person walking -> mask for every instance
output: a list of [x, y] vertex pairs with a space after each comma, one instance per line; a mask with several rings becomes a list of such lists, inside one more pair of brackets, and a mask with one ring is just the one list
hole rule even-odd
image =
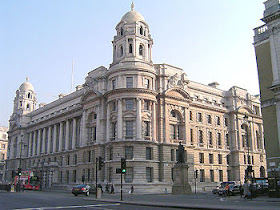
[[239, 188], [240, 192], [240, 196], [242, 199], [244, 192], [244, 190], [242, 185], [240, 184]]
[[111, 194], [114, 194], [114, 185], [112, 183], [111, 188]]
[[129, 194], [133, 194], [134, 190], [134, 188], [132, 184], [130, 191], [129, 190]]
[[248, 200], [249, 196], [249, 186], [247, 181], [245, 181], [244, 185], [243, 183], [244, 195], [244, 199], [247, 198]]

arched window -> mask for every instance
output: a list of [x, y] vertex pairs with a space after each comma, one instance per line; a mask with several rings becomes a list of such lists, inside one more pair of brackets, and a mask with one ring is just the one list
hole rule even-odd
[[132, 53], [132, 44], [129, 44], [129, 53]]
[[27, 110], [30, 110], [30, 104], [27, 104], [26, 107]]
[[142, 43], [139, 47], [139, 55], [141, 55], [142, 57], [143, 53], [143, 46]]
[[140, 34], [143, 35], [143, 27], [141, 25], [140, 30]]
[[265, 177], [265, 169], [262, 165], [260, 168], [260, 177]]
[[172, 110], [170, 114], [171, 118], [170, 119], [170, 138], [173, 140], [183, 140], [184, 138], [183, 132], [184, 127], [181, 116], [179, 112], [175, 110]]
[[120, 35], [122, 36], [124, 31], [123, 30], [122, 26], [121, 28]]
[[123, 55], [123, 48], [124, 47], [120, 46], [120, 54], [119, 54], [121, 58]]
[[27, 98], [31, 98], [31, 96], [30, 91], [27, 95]]

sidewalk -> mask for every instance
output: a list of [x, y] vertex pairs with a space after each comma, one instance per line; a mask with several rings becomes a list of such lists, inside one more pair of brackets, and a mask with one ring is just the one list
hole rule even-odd
[[205, 193], [186, 195], [159, 194], [135, 194], [131, 195], [127, 193], [123, 194], [123, 201], [120, 201], [120, 193], [114, 194], [108, 194], [104, 193], [101, 199], [95, 199], [95, 197], [85, 198], [85, 200], [90, 200], [94, 201], [119, 203], [136, 205], [145, 206], [150, 206], [166, 208], [181, 208], [204, 209], [267, 209], [280, 209], [280, 198], [270, 198], [266, 196], [259, 197], [252, 199], [247, 200], [238, 196], [225, 197], [214, 195], [211, 193]]

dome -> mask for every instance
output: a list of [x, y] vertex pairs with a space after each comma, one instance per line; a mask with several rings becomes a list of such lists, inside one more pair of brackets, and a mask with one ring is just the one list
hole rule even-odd
[[19, 87], [20, 92], [31, 91], [35, 92], [33, 86], [28, 80], [28, 79], [27, 77], [25, 82], [21, 84], [20, 89]]
[[144, 18], [139, 12], [135, 11], [134, 10], [134, 5], [132, 2], [131, 7], [131, 11], [127, 12], [122, 18], [121, 21], [123, 21], [127, 23], [133, 23], [137, 21], [143, 21], [145, 22]]

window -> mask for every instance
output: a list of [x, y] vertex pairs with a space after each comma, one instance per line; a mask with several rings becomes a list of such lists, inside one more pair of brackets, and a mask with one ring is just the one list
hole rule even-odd
[[153, 168], [151, 167], [147, 167], [146, 170], [146, 178], [147, 182], [153, 182]]
[[223, 182], [223, 170], [219, 170], [219, 181], [222, 182]]
[[88, 162], [91, 162], [91, 151], [88, 151]]
[[120, 54], [119, 54], [121, 58], [123, 55], [123, 48], [124, 47], [120, 46]]
[[129, 53], [132, 53], [133, 49], [132, 44], [129, 44]]
[[193, 120], [192, 111], [189, 112], [189, 118], [191, 122]]
[[224, 119], [225, 125], [226, 126], [228, 126], [228, 118], [226, 118]]
[[76, 170], [73, 170], [73, 181], [75, 184], [76, 180]]
[[123, 28], [121, 27], [120, 34], [122, 37], [123, 33]]
[[150, 136], [150, 122], [148, 121], [144, 121], [144, 136]]
[[143, 35], [143, 27], [141, 25], [139, 32], [140, 30], [140, 34]]
[[227, 175], [228, 181], [231, 181], [231, 171], [229, 170], [227, 170]]
[[218, 146], [222, 146], [221, 137], [221, 133], [217, 133], [217, 136]]
[[109, 150], [109, 160], [113, 160], [113, 147], [110, 147]]
[[226, 144], [229, 148], [230, 145], [229, 144], [229, 134], [227, 133], [225, 137], [226, 137], [225, 140], [226, 138], [225, 142], [226, 140]]
[[210, 130], [208, 134], [209, 134], [209, 145], [213, 145], [213, 141], [212, 132]]
[[226, 161], [229, 166], [230, 163], [230, 158], [228, 154], [226, 157]]
[[210, 170], [210, 182], [214, 182], [214, 170]]
[[200, 130], [198, 131], [199, 139], [199, 143], [202, 144], [203, 144], [203, 134], [202, 130]]
[[262, 154], [260, 156], [260, 162], [263, 162], [264, 158]]
[[139, 55], [143, 56], [143, 46], [142, 43], [139, 47]]
[[126, 110], [133, 110], [133, 99], [127, 99], [125, 100], [126, 104]]
[[175, 161], [175, 149], [171, 149], [171, 161]]
[[69, 172], [69, 171], [66, 171], [66, 183], [69, 183], [69, 177], [70, 179]]
[[213, 159], [213, 154], [209, 154], [209, 163], [212, 164], [213, 164], [214, 160]]
[[76, 166], [77, 162], [77, 154], [75, 154], [74, 157], [74, 163]]
[[148, 100], [144, 100], [144, 110], [149, 110], [149, 101]]
[[109, 167], [108, 170], [108, 181], [111, 182], [112, 182], [113, 171], [113, 167]]
[[200, 163], [204, 163], [204, 153], [199, 153], [199, 161]]
[[246, 155], [244, 155], [244, 164], [246, 164]]
[[112, 80], [112, 89], [114, 90], [116, 87], [116, 80], [114, 80], [116, 79]]
[[132, 183], [133, 181], [133, 168], [131, 167], [127, 167], [126, 169], [126, 173], [124, 175], [124, 179], [126, 183]]
[[218, 154], [218, 163], [221, 164], [222, 164], [222, 154]]
[[133, 88], [133, 77], [126, 77], [126, 88]]
[[152, 148], [150, 147], [146, 147], [146, 160], [152, 160]]
[[111, 127], [111, 132], [112, 130], [111, 134], [114, 139], [116, 136], [116, 130], [117, 122], [112, 122]]
[[170, 125], [170, 133], [171, 139], [175, 139], [176, 135], [176, 130], [175, 125]]
[[251, 158], [249, 154], [248, 157], [248, 164], [251, 164]]
[[132, 138], [133, 136], [133, 121], [126, 121], [126, 138]]
[[149, 79], [145, 78], [144, 79], [144, 88], [149, 89], [150, 85], [149, 84]]
[[67, 161], [67, 165], [70, 165], [70, 156], [68, 154], [66, 161]]
[[202, 122], [202, 113], [197, 113], [197, 118], [198, 122]]
[[190, 129], [190, 140], [192, 146], [193, 144], [193, 129]]
[[125, 157], [128, 161], [129, 160], [133, 159], [133, 147], [131, 146], [125, 146]]
[[200, 182], [205, 182], [205, 174], [204, 169], [200, 169]]
[[207, 120], [208, 124], [212, 124], [212, 120], [211, 115], [207, 115]]
[[91, 176], [90, 169], [88, 169], [88, 177], [87, 175], [88, 179], [88, 182], [90, 182]]
[[217, 123], [217, 125], [220, 125], [220, 117], [218, 116], [216, 117]]
[[112, 110], [112, 111], [116, 111], [117, 108], [116, 103], [114, 100], [112, 103], [112, 108], [111, 106]]

